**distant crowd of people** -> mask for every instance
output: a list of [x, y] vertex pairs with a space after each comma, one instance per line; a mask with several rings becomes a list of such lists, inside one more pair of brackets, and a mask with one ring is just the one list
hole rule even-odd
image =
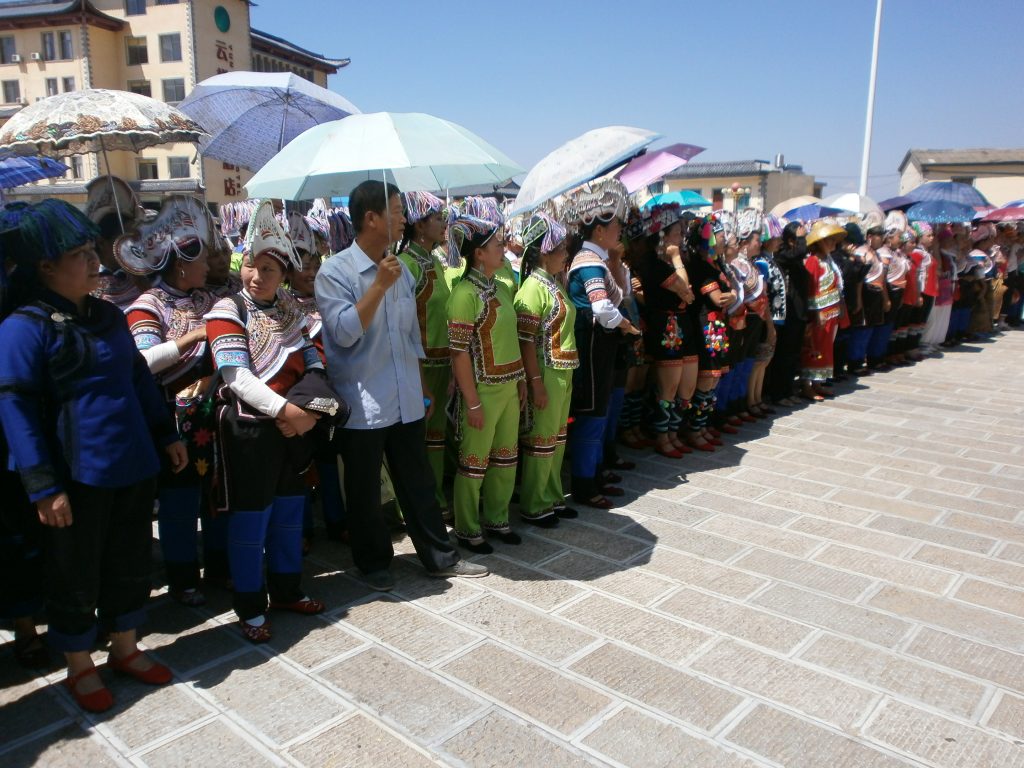
[[[353, 243], [332, 256], [317, 221], [267, 200], [254, 205], [235, 248], [222, 237], [207, 207], [194, 197], [169, 196], [155, 215], [147, 215], [125, 182], [108, 176], [92, 182], [86, 212], [56, 198], [0, 210], [0, 244], [5, 262], [0, 330], [0, 423], [4, 433], [2, 488], [4, 503], [1, 611], [14, 620], [16, 657], [29, 668], [47, 664], [47, 646], [65, 656], [68, 690], [83, 709], [102, 712], [114, 702], [92, 662], [91, 650], [109, 639], [108, 668], [154, 685], [169, 682], [173, 673], [137, 647], [152, 578], [150, 539], [154, 506], [169, 593], [185, 605], [202, 605], [207, 588], [230, 589], [240, 632], [255, 644], [271, 639], [273, 610], [315, 615], [326, 607], [302, 586], [302, 557], [312, 542], [314, 509], [321, 509], [326, 536], [348, 542], [359, 576], [374, 590], [392, 590], [393, 526], [401, 522], [427, 572], [440, 578], [486, 576], [487, 568], [461, 557], [522, 543], [509, 510], [525, 525], [547, 528], [615, 504], [622, 473], [636, 467], [618, 448], [650, 449], [671, 460], [723, 445], [724, 437], [796, 403], [833, 397], [831, 382], [911, 364], [938, 349], [1019, 324], [1021, 315], [1020, 240], [1016, 226], [923, 225], [894, 213], [882, 222], [785, 222], [752, 209], [699, 216], [671, 205], [634, 208], [616, 180], [598, 181], [530, 214], [506, 221], [496, 200], [474, 196], [449, 205], [436, 196], [365, 181], [349, 197]], [[384, 514], [381, 489], [394, 494], [397, 518]], [[47, 644], [37, 635], [34, 616], [45, 607]]]

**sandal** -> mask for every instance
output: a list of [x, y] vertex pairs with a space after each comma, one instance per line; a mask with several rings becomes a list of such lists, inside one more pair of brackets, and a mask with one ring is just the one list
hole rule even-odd
[[141, 682], [153, 685], [163, 685], [171, 681], [173, 676], [170, 669], [150, 659], [151, 666], [143, 671], [130, 666], [132, 661], [143, 656], [143, 652], [138, 649], [123, 659], [116, 658], [112, 653], [108, 655], [107, 666], [115, 672], [129, 676]]
[[298, 601], [288, 602], [271, 601], [269, 605], [271, 609], [288, 611], [294, 613], [305, 615], [313, 615], [321, 613], [325, 608], [325, 604], [321, 601], [312, 599], [308, 597], [304, 597]]
[[621, 471], [631, 471], [636, 469], [636, 463], [631, 461], [625, 460], [621, 458], [617, 458], [615, 462], [609, 468]]
[[618, 483], [622, 481], [622, 476], [610, 471], [604, 471], [602, 474], [602, 478], [605, 482], [609, 484], [613, 484]]
[[177, 602], [188, 607], [198, 607], [203, 605], [207, 602], [205, 596], [200, 590], [193, 588], [181, 590], [175, 590], [170, 593], [172, 598]]
[[587, 499], [575, 499], [580, 503], [586, 506], [599, 509], [612, 509], [614, 504], [602, 495], [598, 494]]
[[108, 688], [102, 686], [97, 690], [87, 693], [81, 693], [76, 689], [79, 682], [92, 675], [98, 675], [97, 667], [91, 667], [73, 675], [69, 675], [62, 683], [67, 688], [80, 708], [88, 712], [101, 713], [111, 708], [115, 702]]
[[239, 626], [244, 637], [251, 642], [255, 644], [265, 643], [271, 639], [271, 634], [269, 622], [265, 621], [262, 625], [258, 626], [253, 625], [244, 620], [239, 620]]
[[625, 491], [621, 488], [613, 485], [603, 485], [600, 489], [601, 494], [607, 497], [620, 497], [625, 495]]

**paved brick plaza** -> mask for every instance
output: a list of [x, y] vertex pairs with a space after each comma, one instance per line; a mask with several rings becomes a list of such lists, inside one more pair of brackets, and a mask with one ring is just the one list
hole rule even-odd
[[319, 542], [309, 561], [309, 590], [330, 605], [323, 618], [275, 616], [273, 648], [255, 648], [239, 640], [225, 594], [199, 612], [156, 598], [145, 643], [178, 673], [175, 685], [155, 690], [105, 674], [119, 705], [102, 716], [83, 717], [54, 680], [30, 680], [15, 669], [7, 648], [0, 657], [0, 766], [64, 766], [431, 766], [819, 766], [861, 768], [914, 765], [968, 768], [1024, 766], [1024, 331], [875, 378], [836, 400], [746, 430], [746, 440], [722, 452], [675, 461], [647, 456], [628, 478], [629, 502], [613, 512], [590, 512], [552, 532], [531, 529], [524, 544], [482, 559], [495, 573], [487, 579], [449, 583], [426, 578], [416, 563], [399, 562], [394, 597], [373, 595], [341, 571], [351, 565], [342, 547]]

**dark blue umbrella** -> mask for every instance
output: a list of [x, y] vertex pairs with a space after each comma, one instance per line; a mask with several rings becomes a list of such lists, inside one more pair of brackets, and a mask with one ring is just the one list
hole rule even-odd
[[879, 206], [883, 211], [887, 212], [891, 210], [904, 210], [915, 204], [916, 201], [906, 196], [896, 196], [879, 202]]
[[51, 158], [37, 156], [0, 155], [0, 189], [8, 189], [47, 178], [63, 176], [69, 171], [69, 167]]
[[916, 203], [905, 212], [909, 221], [920, 221], [930, 223], [971, 222], [977, 213], [972, 206], [953, 202], [938, 200], [933, 200]]
[[812, 203], [795, 208], [783, 214], [783, 218], [793, 222], [797, 220], [805, 222], [813, 221], [828, 216], [848, 215], [852, 212], [841, 209], [825, 206], [818, 203]]
[[933, 201], [946, 201], [966, 205], [972, 208], [990, 205], [986, 198], [973, 186], [957, 182], [930, 182], [923, 184], [907, 193], [906, 197], [916, 202]]

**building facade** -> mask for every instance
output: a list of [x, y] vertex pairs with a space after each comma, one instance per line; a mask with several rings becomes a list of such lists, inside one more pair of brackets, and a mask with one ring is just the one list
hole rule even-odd
[[780, 202], [798, 195], [810, 195], [821, 197], [825, 184], [804, 173], [800, 165], [786, 165], [780, 154], [773, 162], [758, 160], [719, 162], [689, 162], [665, 177], [661, 189], [651, 192], [688, 190], [698, 193], [712, 202], [712, 209], [736, 210], [751, 207], [767, 211]]
[[899, 166], [900, 179], [899, 194], [903, 195], [925, 182], [934, 181], [956, 181], [974, 186], [994, 205], [1002, 205], [1013, 200], [1024, 198], [1024, 149], [981, 148], [977, 149], [910, 149]]
[[[39, 2], [0, 2], [0, 124], [24, 106], [45, 97], [82, 88], [104, 88], [137, 92], [173, 104], [182, 101], [198, 81], [231, 70], [291, 71], [326, 88], [328, 76], [350, 63], [348, 59], [330, 59], [251, 27], [249, 0], [54, 0]], [[244, 199], [249, 172], [221, 162], [199, 158], [194, 144], [169, 144], [132, 153], [109, 153], [110, 171], [130, 181], [147, 203], [171, 192], [195, 193], [204, 189], [208, 202], [218, 203]], [[72, 172], [65, 178], [16, 189], [8, 197], [56, 195], [81, 202], [85, 182], [107, 170], [100, 155], [69, 157]]]

